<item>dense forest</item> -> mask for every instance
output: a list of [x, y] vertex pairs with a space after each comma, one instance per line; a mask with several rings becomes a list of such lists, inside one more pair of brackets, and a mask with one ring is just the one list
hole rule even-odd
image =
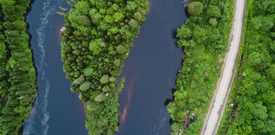
[[275, 0], [248, 0], [246, 24], [243, 42], [242, 51], [239, 67], [239, 71], [234, 84], [224, 116], [219, 132], [220, 135], [233, 135], [237, 134], [248, 135], [275, 135]]
[[189, 16], [185, 24], [178, 29], [177, 34], [179, 47], [183, 48], [185, 55], [183, 65], [177, 76], [176, 87], [172, 101], [168, 105], [168, 110], [171, 116], [171, 123], [172, 135], [194, 135], [199, 134], [202, 127], [205, 116], [217, 82], [225, 54], [228, 44], [233, 14], [233, 1], [229, 0], [190, 0], [186, 7], [187, 12]]
[[32, 61], [32, 53], [29, 47], [29, 36], [26, 30], [27, 26], [25, 22], [25, 17], [29, 4], [30, 0], [0, 0], [0, 135], [14, 135], [18, 134], [23, 122], [27, 117], [31, 110], [34, 99], [36, 95], [35, 74], [34, 67]]
[[65, 26], [65, 31], [63, 32], [62, 49], [62, 57], [64, 64], [64, 69], [68, 78], [72, 81], [72, 90], [78, 94], [85, 107], [86, 117], [86, 126], [88, 129], [90, 135], [112, 135], [117, 131], [119, 120], [119, 101], [118, 101], [123, 81], [119, 82], [118, 80], [124, 61], [127, 57], [133, 41], [136, 37], [139, 31], [140, 26], [144, 22], [149, 6], [148, 0], [117, 0], [113, 1], [101, 0], [77, 0], [71, 10], [66, 17]]

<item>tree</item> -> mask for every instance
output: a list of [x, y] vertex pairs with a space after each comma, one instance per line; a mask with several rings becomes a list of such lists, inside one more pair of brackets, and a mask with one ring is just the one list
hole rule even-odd
[[275, 55], [275, 40], [273, 41], [269, 44], [269, 47], [271, 51], [271, 53], [274, 53]]
[[80, 85], [79, 89], [82, 91], [86, 91], [90, 88], [91, 84], [90, 82], [85, 82], [81, 85]]
[[105, 101], [107, 97], [102, 93], [102, 94], [97, 95], [94, 100], [97, 102], [101, 102]]
[[264, 104], [260, 102], [253, 104], [253, 108], [250, 108], [250, 110], [253, 115], [255, 119], [264, 120], [266, 120], [268, 117], [267, 110], [266, 106], [262, 105]]
[[258, 71], [260, 71], [266, 68], [271, 62], [271, 58], [268, 53], [264, 52], [257, 51], [259, 52], [253, 52], [249, 54], [248, 59], [249, 63]]
[[192, 34], [191, 30], [187, 27], [184, 26], [180, 27], [177, 31], [177, 37], [181, 39], [183, 38], [186, 39], [191, 38]]
[[83, 70], [84, 76], [90, 76], [94, 73], [94, 69], [90, 67], [88, 67]]
[[118, 54], [125, 54], [123, 53], [127, 52], [127, 48], [122, 45], [120, 45], [116, 47], [116, 50]]
[[212, 5], [211, 5], [207, 7], [207, 15], [210, 17], [218, 18], [221, 17], [221, 11], [219, 7]]
[[120, 12], [116, 12], [113, 17], [114, 21], [117, 22], [121, 22], [119, 21], [123, 20], [124, 16], [124, 14]]
[[89, 44], [89, 50], [91, 51], [93, 55], [97, 55], [102, 51], [102, 47], [106, 46], [105, 45], [105, 43], [100, 39], [95, 39], [97, 40], [92, 40]]
[[192, 2], [187, 5], [187, 10], [189, 14], [189, 15], [194, 16], [198, 16], [202, 14], [204, 6], [203, 7], [203, 3], [196, 1]]
[[271, 78], [269, 79], [272, 79], [275, 84], [275, 64], [272, 64], [269, 68], [267, 72], [269, 77]]
[[76, 3], [75, 8], [76, 9], [75, 12], [79, 12], [81, 14], [88, 14], [89, 12], [90, 7], [89, 6], [89, 2], [87, 1], [80, 1]]
[[209, 24], [213, 26], [217, 26], [218, 22], [216, 18], [210, 18], [209, 20]]
[[101, 83], [104, 84], [108, 83], [109, 81], [109, 76], [107, 75], [103, 75], [100, 80]]
[[255, 18], [251, 19], [253, 26], [254, 24], [255, 29], [260, 30], [266, 32], [273, 28], [274, 24], [273, 20], [269, 17], [261, 16], [257, 16], [259, 17], [253, 17]]
[[16, 1], [14, 0], [1, 0], [0, 3], [0, 4], [8, 7], [8, 6], [12, 6], [15, 5]]
[[6, 54], [6, 48], [5, 44], [1, 41], [0, 42], [0, 59], [4, 58], [4, 57]]

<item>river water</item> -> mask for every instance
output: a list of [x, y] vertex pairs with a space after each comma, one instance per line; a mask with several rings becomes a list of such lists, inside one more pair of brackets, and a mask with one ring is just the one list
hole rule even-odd
[[65, 79], [65, 76], [63, 71], [63, 67], [60, 56], [60, 33], [59, 31], [64, 22], [64, 17], [55, 13], [60, 9], [59, 7], [69, 8], [65, 1], [66, 0], [33, 0], [32, 7], [27, 17], [27, 21], [29, 25], [29, 31], [32, 37], [31, 40], [31, 45], [33, 52], [35, 64], [37, 72], [38, 96], [34, 105], [31, 115], [26, 121], [23, 128], [23, 135], [87, 135], [87, 130], [85, 129], [84, 122], [85, 122], [83, 109], [77, 95], [72, 93], [70, 90], [70, 86], [69, 81]]
[[[117, 135], [169, 135], [170, 130], [169, 125], [169, 117], [164, 102], [171, 97], [172, 90], [175, 86], [175, 82], [176, 74], [180, 67], [182, 60], [182, 50], [176, 47], [175, 30], [184, 23], [185, 15], [183, 0], [150, 0], [150, 11], [138, 37], [135, 41], [134, 45], [126, 62], [122, 75], [126, 80], [125, 88], [120, 97], [121, 110], [120, 119], [120, 127]], [[76, 94], [70, 93], [70, 85], [63, 72], [60, 54], [60, 29], [64, 22], [64, 18], [55, 13], [60, 10], [59, 6], [69, 9], [68, 5], [62, 0], [33, 0], [32, 8], [27, 18], [29, 25], [29, 31], [32, 37], [31, 44], [34, 55], [35, 64], [37, 69], [38, 96], [30, 116], [25, 122], [23, 130], [23, 135], [88, 135], [84, 125], [85, 118], [82, 106]]]
[[150, 0], [150, 11], [138, 37], [135, 42], [125, 66], [122, 77], [123, 75], [126, 79], [126, 83], [124, 91], [122, 92], [120, 100], [121, 104], [121, 121], [118, 135], [169, 135], [170, 130], [169, 125], [169, 116], [165, 104], [166, 99], [171, 98], [172, 89], [175, 87], [175, 81], [176, 75], [181, 65], [182, 59], [182, 50], [176, 47], [175, 33], [177, 28], [184, 23], [185, 19], [186, 19], [183, 0]]

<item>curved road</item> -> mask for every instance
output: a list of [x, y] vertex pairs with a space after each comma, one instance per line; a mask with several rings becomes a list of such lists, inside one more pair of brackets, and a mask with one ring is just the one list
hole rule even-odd
[[240, 46], [240, 44], [242, 33], [243, 22], [244, 18], [245, 6], [246, 3], [245, 0], [235, 0], [235, 13], [232, 27], [230, 37], [230, 46], [225, 58], [223, 69], [221, 72], [220, 80], [218, 81], [217, 88], [216, 88], [214, 96], [210, 105], [208, 113], [205, 120], [204, 125], [201, 131], [201, 135], [215, 135], [217, 131], [220, 121], [222, 117], [227, 100], [231, 87], [231, 83], [233, 79], [234, 70]]

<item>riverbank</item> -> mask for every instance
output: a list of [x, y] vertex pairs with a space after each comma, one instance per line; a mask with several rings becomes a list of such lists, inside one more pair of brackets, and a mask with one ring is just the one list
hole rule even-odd
[[[227, 104], [225, 114], [219, 130], [219, 135], [228, 134], [241, 134], [245, 135], [258, 134], [275, 134], [275, 127], [274, 129], [275, 122], [274, 116], [275, 110], [274, 111], [275, 83], [275, 53], [274, 44], [275, 42], [273, 33], [275, 32], [274, 28], [275, 12], [274, 2], [268, 3], [271, 1], [248, 0], [248, 7], [246, 21], [246, 27], [244, 33], [245, 35], [243, 40], [242, 55], [240, 62], [239, 71], [236, 77], [231, 94], [229, 98], [229, 103]], [[267, 5], [262, 6], [263, 2]]]
[[201, 2], [192, 2], [187, 6], [187, 10], [190, 16], [185, 24], [178, 29], [177, 36], [179, 38], [178, 42], [178, 46], [184, 48], [184, 53], [185, 53], [183, 66], [177, 76], [177, 84], [172, 101], [168, 105], [168, 110], [171, 116], [172, 122], [171, 129], [172, 127], [172, 135], [184, 134], [189, 135], [200, 134], [200, 131], [203, 125], [204, 119], [207, 113], [208, 107], [214, 92], [219, 76], [225, 53], [228, 46], [229, 36], [233, 14], [233, 7], [234, 3], [231, 1], [217, 1], [213, 0], [209, 2], [205, 0]]
[[133, 41], [138, 34], [140, 26], [144, 21], [148, 10], [148, 0], [137, 1], [137, 0], [126, 2], [121, 1], [111, 2], [99, 1], [101, 2], [92, 2], [88, 1], [79, 1], [74, 4], [74, 6], [70, 12], [66, 17], [65, 28], [66, 28], [63, 34], [62, 53], [62, 57], [64, 64], [64, 69], [68, 79], [72, 80], [72, 90], [78, 94], [85, 106], [86, 118], [86, 126], [88, 129], [90, 135], [98, 135], [102, 134], [107, 135], [112, 135], [117, 131], [119, 121], [118, 117], [119, 113], [119, 95], [121, 91], [121, 85], [117, 85], [116, 82], [120, 74], [124, 62], [127, 57]]
[[0, 12], [1, 16], [0, 21], [1, 26], [0, 27], [0, 87], [0, 135], [13, 134], [19, 134], [21, 128], [24, 121], [30, 114], [33, 102], [36, 96], [36, 76], [35, 69], [33, 63], [32, 56], [32, 52], [30, 48], [29, 40], [29, 36], [27, 32], [27, 26], [25, 18], [30, 4], [30, 0], [20, 1], [11, 0], [7, 1], [0, 1]]

